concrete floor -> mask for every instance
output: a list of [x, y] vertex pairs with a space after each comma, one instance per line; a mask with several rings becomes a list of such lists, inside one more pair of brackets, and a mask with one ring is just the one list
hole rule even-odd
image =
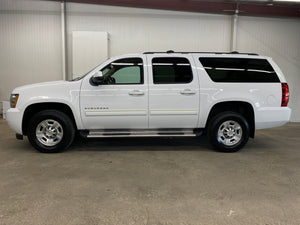
[[5, 121], [0, 120], [0, 224], [17, 225], [52, 224], [58, 225], [129, 224], [192, 225], [203, 224], [207, 225], [220, 224], [240, 225], [251, 224], [271, 225], [300, 224], [300, 123], [292, 123], [280, 128], [258, 131], [255, 140], [251, 139], [244, 149], [238, 153], [228, 154], [216, 152], [210, 149], [205, 137], [198, 138], [138, 138], [77, 141], [68, 151], [58, 154], [40, 154], [31, 147], [27, 140], [21, 141], [16, 140], [13, 133], [8, 127]]

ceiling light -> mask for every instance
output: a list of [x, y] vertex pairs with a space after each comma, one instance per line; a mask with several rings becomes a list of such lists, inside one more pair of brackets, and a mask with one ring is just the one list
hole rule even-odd
[[272, 0], [275, 2], [299, 2], [300, 4], [300, 0]]

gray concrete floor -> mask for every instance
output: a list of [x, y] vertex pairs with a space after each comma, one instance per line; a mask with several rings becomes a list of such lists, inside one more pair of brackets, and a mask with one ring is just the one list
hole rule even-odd
[[42, 154], [35, 151], [29, 144], [27, 140], [21, 141], [16, 140], [13, 133], [8, 127], [5, 121], [0, 120], [0, 224], [19, 225], [47, 224], [60, 225], [76, 224], [80, 225], [105, 224], [129, 224], [192, 225], [203, 224], [207, 225], [234, 224], [240, 225], [251, 224], [273, 225], [300, 224], [300, 123], [292, 123], [280, 128], [258, 131], [255, 140], [251, 139], [244, 149], [238, 153], [228, 154], [216, 152], [210, 149], [205, 137], [198, 138], [144, 138], [92, 140], [84, 141], [78, 139], [68, 151], [58, 154]]

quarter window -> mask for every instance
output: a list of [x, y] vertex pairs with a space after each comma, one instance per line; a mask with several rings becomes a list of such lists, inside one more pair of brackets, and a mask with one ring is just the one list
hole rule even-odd
[[204, 57], [198, 58], [212, 80], [216, 82], [264, 82], [269, 83], [276, 82], [280, 82], [278, 77], [276, 73], [270, 64], [266, 59], [257, 59], [235, 58], [220, 58]]
[[104, 84], [143, 84], [143, 62], [141, 58], [125, 58], [127, 59], [123, 59], [117, 60], [111, 63], [101, 70], [103, 74], [104, 78]]
[[190, 63], [188, 59], [179, 57], [167, 58], [166, 58], [160, 57], [162, 58], [152, 58], [153, 80], [154, 84], [163, 84], [184, 83], [188, 83], [192, 81], [193, 77]]

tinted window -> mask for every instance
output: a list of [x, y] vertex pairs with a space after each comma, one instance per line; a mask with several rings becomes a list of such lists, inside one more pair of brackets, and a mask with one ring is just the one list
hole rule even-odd
[[189, 61], [185, 58], [174, 57], [172, 58], [153, 58], [152, 60], [153, 76], [153, 80], [155, 84], [162, 84], [181, 83], [187, 83], [191, 82], [193, 78], [192, 73], [191, 67]]
[[104, 78], [104, 84], [142, 84], [143, 82], [143, 62], [141, 58], [125, 58], [127, 59], [123, 59], [117, 60], [111, 63], [101, 70], [103, 74]]
[[274, 70], [267, 60], [263, 59], [256, 59], [234, 58], [198, 58], [212, 80], [216, 82], [280, 82], [278, 77]]

